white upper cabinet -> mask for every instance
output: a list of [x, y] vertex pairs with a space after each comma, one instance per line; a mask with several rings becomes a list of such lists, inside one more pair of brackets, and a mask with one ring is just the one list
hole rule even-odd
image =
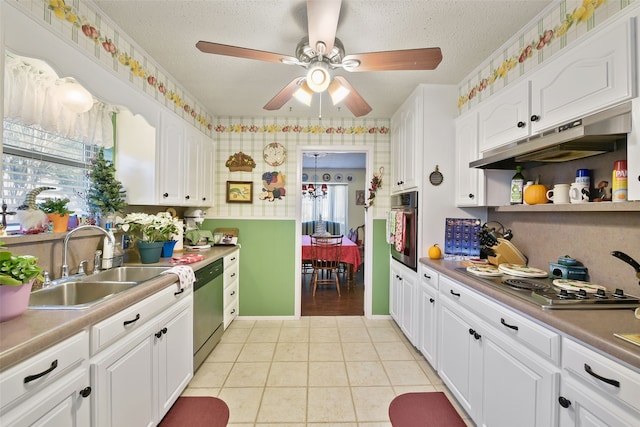
[[420, 165], [423, 122], [422, 118], [423, 106], [422, 87], [418, 87], [404, 103], [391, 119], [392, 167], [392, 194], [417, 188], [420, 182]]
[[482, 103], [478, 110], [479, 131], [479, 151], [484, 152], [513, 141], [527, 137], [531, 134], [530, 115], [530, 81], [523, 81], [507, 89], [494, 99], [489, 99], [486, 103]]
[[635, 20], [625, 19], [587, 37], [536, 73], [531, 80], [531, 125], [533, 134], [539, 132], [627, 100], [634, 96], [635, 88], [634, 72], [635, 68]]
[[159, 144], [159, 167], [156, 173], [158, 177], [157, 200], [159, 204], [166, 205], [186, 205], [188, 200], [185, 197], [185, 181], [190, 181], [187, 172], [188, 166], [185, 161], [185, 153], [188, 148], [185, 138], [185, 126], [177, 116], [167, 112], [162, 112], [160, 121]]
[[476, 112], [472, 112], [457, 119], [455, 126], [455, 157], [456, 161], [455, 190], [455, 200], [456, 206], [482, 206], [484, 202], [485, 185], [484, 178], [484, 171], [482, 170], [468, 167], [470, 162], [477, 159], [478, 155], [478, 116]]

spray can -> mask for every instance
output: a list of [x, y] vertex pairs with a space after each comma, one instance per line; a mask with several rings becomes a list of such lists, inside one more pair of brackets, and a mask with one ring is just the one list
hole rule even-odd
[[614, 163], [614, 168], [612, 176], [612, 202], [623, 202], [627, 201], [627, 185], [628, 181], [627, 160], [619, 160]]

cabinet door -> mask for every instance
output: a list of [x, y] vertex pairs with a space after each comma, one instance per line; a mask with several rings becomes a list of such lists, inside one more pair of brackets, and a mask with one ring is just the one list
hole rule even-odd
[[390, 271], [391, 276], [390, 279], [390, 315], [396, 322], [400, 327], [401, 323], [400, 316], [401, 310], [402, 296], [401, 275], [397, 268], [393, 266], [394, 261], [391, 261], [392, 265]]
[[640, 115], [640, 98], [634, 98], [632, 101], [632, 132], [628, 134], [627, 143], [627, 160], [628, 182], [628, 200], [640, 200]]
[[532, 132], [537, 133], [631, 98], [634, 93], [633, 71], [635, 54], [632, 49], [633, 21], [625, 20], [595, 33], [563, 55], [552, 61], [532, 77]]
[[478, 159], [478, 119], [476, 113], [470, 113], [469, 115], [463, 116], [456, 121], [455, 150], [456, 173], [455, 180], [455, 200], [456, 206], [482, 206], [484, 202], [484, 171], [469, 167], [470, 162]]
[[200, 178], [203, 166], [202, 161], [202, 135], [198, 130], [187, 125], [185, 128], [185, 148], [183, 184], [184, 186], [183, 193], [183, 200], [182, 204], [186, 206], [200, 206]]
[[402, 191], [402, 177], [403, 171], [402, 156], [404, 141], [404, 133], [405, 133], [403, 117], [404, 113], [402, 111], [398, 111], [392, 118], [391, 123], [391, 149], [392, 171], [392, 186], [391, 190], [393, 193]]
[[401, 323], [400, 325], [402, 330], [411, 343], [415, 345], [418, 335], [416, 331], [417, 322], [416, 317], [417, 312], [416, 309], [417, 283], [415, 275], [411, 274], [402, 274], [399, 280], [401, 291], [401, 299], [402, 297], [400, 317]]
[[199, 195], [198, 206], [206, 207], [210, 207], [214, 205], [214, 191], [215, 169], [215, 148], [212, 140], [206, 137], [203, 137], [200, 153], [200, 168], [201, 170], [199, 174]]
[[157, 366], [151, 329], [146, 328], [141, 335], [137, 333], [137, 340], [129, 339], [122, 343], [115, 344], [113, 350], [105, 350], [109, 352], [96, 364], [92, 364], [92, 381], [95, 391], [92, 395], [92, 425], [113, 427], [126, 426], [136, 427], [149, 426], [155, 426]]
[[408, 190], [416, 188], [419, 183], [418, 177], [419, 175], [417, 162], [418, 144], [421, 143], [421, 127], [422, 119], [420, 115], [421, 109], [421, 97], [416, 95], [410, 107], [406, 112], [404, 116], [404, 142], [402, 145], [401, 159], [402, 163], [402, 173], [401, 182], [402, 190]]
[[442, 299], [440, 306], [440, 319], [441, 323], [439, 345], [439, 375], [456, 397], [459, 403], [467, 413], [472, 414], [470, 397], [472, 382], [471, 378], [472, 374], [480, 374], [471, 370], [472, 345], [477, 347], [478, 343], [469, 332], [473, 329], [468, 321], [456, 314], [457, 309], [450, 306], [446, 299]]
[[436, 359], [437, 351], [437, 332], [438, 328], [437, 305], [437, 292], [425, 284], [421, 284], [420, 287], [418, 316], [419, 320], [418, 331], [419, 335], [419, 348], [421, 352], [434, 369], [437, 369]]
[[156, 333], [163, 332], [159, 338], [155, 335], [159, 356], [159, 373], [158, 378], [160, 419], [167, 413], [193, 376], [193, 355], [191, 350], [193, 346], [193, 318], [191, 304], [187, 304], [185, 308], [164, 324], [161, 330]]
[[163, 112], [161, 116], [161, 125], [159, 143], [159, 168], [156, 172], [158, 179], [159, 204], [166, 205], [183, 205], [184, 185], [184, 171], [185, 139], [185, 125], [179, 118], [168, 112]]
[[482, 403], [482, 425], [491, 426], [553, 427], [557, 425], [557, 421], [555, 405], [560, 375], [559, 370], [544, 363], [539, 363], [525, 351], [519, 351], [518, 347], [505, 341], [501, 342], [493, 337], [486, 329], [480, 338], [483, 342], [483, 378], [481, 395]]
[[484, 152], [529, 136], [531, 128], [529, 120], [530, 112], [530, 104], [529, 82], [524, 81], [495, 95], [486, 104], [482, 104], [478, 110], [479, 126], [479, 151]]

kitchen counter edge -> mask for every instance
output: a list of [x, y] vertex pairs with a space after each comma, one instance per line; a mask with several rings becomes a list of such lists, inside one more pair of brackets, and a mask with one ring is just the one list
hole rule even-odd
[[[163, 274], [90, 308], [79, 310], [37, 310], [29, 309], [19, 317], [5, 322], [0, 323], [0, 373], [5, 370], [78, 333], [161, 290], [176, 283], [175, 276]], [[217, 246], [206, 251], [195, 252], [205, 256], [205, 260], [189, 264], [195, 271], [235, 251], [239, 246]], [[128, 264], [126, 265], [161, 266], [175, 266], [170, 263], [170, 258], [163, 258], [160, 262], [152, 264]]]
[[640, 372], [640, 347], [615, 337], [613, 333], [625, 333], [640, 334], [640, 320], [636, 319], [632, 309], [554, 310], [545, 310], [531, 303], [527, 302], [495, 289], [454, 269], [462, 266], [460, 262], [441, 259], [433, 260], [425, 257], [419, 259], [420, 263], [439, 272], [455, 280], [513, 310], [559, 333], [564, 337], [576, 340], [600, 353], [613, 358], [632, 369]]

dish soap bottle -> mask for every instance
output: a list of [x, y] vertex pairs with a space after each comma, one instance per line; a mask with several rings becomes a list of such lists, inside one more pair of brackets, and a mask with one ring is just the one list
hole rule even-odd
[[523, 188], [525, 179], [522, 173], [522, 166], [518, 165], [516, 167], [516, 173], [513, 177], [511, 181], [510, 192], [510, 202], [512, 205], [519, 204], [523, 204]]
[[102, 264], [102, 269], [105, 270], [109, 269], [113, 267], [114, 249], [114, 244], [111, 242], [115, 242], [115, 238], [112, 230], [109, 224], [107, 224], [107, 231], [110, 237], [104, 237], [103, 245]]

